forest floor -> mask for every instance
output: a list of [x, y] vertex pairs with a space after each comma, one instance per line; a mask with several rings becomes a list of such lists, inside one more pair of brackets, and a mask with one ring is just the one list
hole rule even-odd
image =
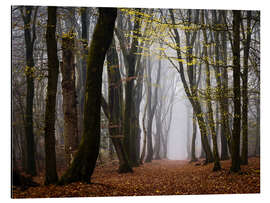
[[[212, 172], [213, 164], [203, 165], [199, 162], [191, 163], [187, 161], [169, 160], [155, 160], [150, 163], [146, 163], [139, 167], [134, 168], [134, 172], [126, 174], [117, 174], [118, 165], [116, 161], [97, 166], [91, 180], [93, 184], [86, 184], [79, 182], [74, 183], [64, 186], [51, 185], [47, 186], [42, 185], [37, 187], [31, 187], [25, 190], [18, 187], [12, 187], [12, 198], [37, 198], [60, 197], [86, 197], [121, 196], [139, 196], [162, 195], [175, 195], [210, 194], [260, 193], [260, 161], [259, 157], [249, 158], [249, 164], [245, 166], [241, 166], [241, 173], [228, 173], [232, 161], [221, 161], [222, 171]], [[41, 176], [34, 179], [37, 182], [43, 183], [45, 177]]]

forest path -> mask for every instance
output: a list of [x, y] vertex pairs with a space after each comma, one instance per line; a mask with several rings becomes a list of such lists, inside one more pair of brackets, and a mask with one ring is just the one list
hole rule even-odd
[[188, 163], [188, 161], [170, 160], [155, 160], [150, 163], [144, 163], [142, 166], [134, 168], [134, 173], [122, 174], [117, 174], [118, 162], [113, 162], [109, 164], [97, 166], [92, 177], [92, 184], [74, 183], [64, 186], [57, 186], [53, 185], [30, 188], [24, 191], [17, 188], [14, 189], [13, 194], [15, 198], [26, 197], [76, 197], [111, 196], [126, 196], [159, 195], [201, 194], [220, 194], [243, 193], [260, 193], [260, 158], [249, 158], [249, 165], [241, 167], [243, 173], [239, 174], [231, 174], [228, 172], [230, 167], [230, 161], [221, 161], [222, 170], [217, 172], [212, 172], [213, 164], [195, 166], [195, 163]]

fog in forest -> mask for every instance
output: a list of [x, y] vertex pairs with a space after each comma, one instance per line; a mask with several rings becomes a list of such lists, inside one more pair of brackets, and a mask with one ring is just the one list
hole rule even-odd
[[[139, 8], [114, 8], [34, 6], [11, 6], [11, 50], [12, 135], [12, 169], [20, 185], [24, 174], [34, 177], [41, 177], [45, 185], [55, 184], [64, 185], [78, 181], [90, 183], [92, 175], [101, 172], [107, 174], [101, 167], [113, 166], [112, 170], [120, 174], [134, 173], [142, 167], [152, 167], [163, 164], [167, 167], [182, 166], [196, 167], [211, 164], [212, 171], [222, 171], [223, 162], [231, 160], [230, 172], [238, 173], [243, 165], [248, 165], [251, 156], [254, 165], [258, 164], [260, 155], [260, 11], [233, 10]], [[178, 194], [178, 190], [169, 194]]]

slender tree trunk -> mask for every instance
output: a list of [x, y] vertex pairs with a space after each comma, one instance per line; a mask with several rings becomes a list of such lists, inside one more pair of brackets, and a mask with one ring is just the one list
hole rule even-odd
[[73, 182], [80, 181], [90, 183], [91, 181], [91, 177], [95, 168], [96, 162], [98, 156], [100, 143], [100, 118], [101, 98], [102, 78], [103, 66], [106, 53], [112, 41], [115, 21], [117, 14], [117, 9], [113, 8], [99, 8], [99, 16], [93, 35], [92, 41], [89, 50], [87, 68], [87, 75], [85, 93], [84, 118], [84, 127], [83, 136], [79, 148], [71, 165], [69, 168], [61, 178], [58, 184], [67, 184]]
[[191, 162], [197, 161], [195, 150], [196, 139], [197, 129], [197, 122], [195, 113], [193, 111], [193, 117], [192, 121], [193, 125], [192, 137], [191, 150]]
[[[158, 89], [156, 86], [153, 96], [153, 103], [152, 100], [152, 91], [151, 76], [151, 72], [150, 68], [151, 66], [150, 61], [149, 59], [149, 64], [148, 85], [149, 92], [148, 99], [148, 116], [147, 135], [147, 139], [148, 137], [147, 144], [147, 156], [145, 161], [147, 162], [151, 162], [153, 158], [153, 154], [152, 135], [152, 123], [154, 115], [156, 110], [158, 93]], [[156, 85], [158, 85], [160, 81], [161, 65], [161, 61], [159, 60], [158, 68], [157, 72]]]
[[256, 118], [257, 122], [255, 123], [257, 123], [256, 128], [256, 141], [255, 145], [254, 156], [260, 156], [260, 95], [258, 95], [258, 97], [256, 105], [257, 115], [257, 120]]
[[140, 159], [140, 164], [144, 164], [143, 163], [145, 156], [146, 151], [147, 135], [147, 130], [145, 126], [146, 121], [145, 123], [147, 109], [148, 107], [148, 100], [149, 102], [148, 98], [149, 94], [147, 89], [146, 91], [147, 91], [146, 95], [147, 95], [146, 99], [146, 103], [144, 109], [142, 122], [143, 128], [144, 137], [143, 142], [142, 151]]
[[89, 19], [87, 16], [88, 12], [88, 8], [84, 7], [83, 7], [80, 9], [81, 13], [81, 20], [82, 28], [81, 35], [83, 47], [81, 63], [81, 68], [79, 77], [80, 81], [79, 93], [78, 95], [79, 117], [79, 121], [78, 125], [80, 138], [81, 138], [83, 129], [83, 118], [84, 106], [85, 92], [86, 74], [87, 64], [86, 60], [88, 52], [87, 48], [88, 46], [88, 42], [89, 38], [88, 33], [90, 24]]
[[109, 101], [109, 130], [110, 136], [114, 145], [116, 151], [119, 159], [119, 172], [122, 173], [131, 172], [133, 171], [128, 160], [127, 154], [123, 145], [123, 134], [122, 130], [123, 116], [122, 117], [123, 100], [122, 83], [119, 68], [118, 56], [116, 50], [114, 40], [112, 40], [111, 46], [107, 52], [107, 61], [108, 65], [107, 66], [108, 77], [109, 85], [108, 83]]
[[[138, 39], [134, 38], [131, 46], [130, 53], [123, 57], [126, 57], [127, 64], [127, 79], [125, 91], [125, 100], [124, 121], [124, 144], [130, 160], [132, 166], [138, 166], [138, 161], [140, 160], [136, 160], [136, 153], [134, 150], [134, 146], [136, 142], [136, 137], [131, 135], [135, 135], [133, 130], [134, 127], [132, 122], [133, 118], [132, 113], [133, 115], [134, 105], [134, 80], [135, 74], [136, 56], [135, 54], [137, 50], [138, 43]], [[135, 17], [134, 32], [138, 32], [140, 27], [140, 23], [139, 16]]]
[[[207, 108], [208, 113], [209, 125], [210, 131], [212, 135], [213, 148], [214, 162], [214, 166], [213, 171], [216, 171], [221, 169], [218, 152], [217, 142], [217, 138], [215, 128], [214, 120], [213, 116], [213, 112], [211, 100], [212, 100], [211, 95], [211, 78], [209, 66], [208, 60], [205, 65], [206, 69], [206, 90]], [[207, 35], [205, 28], [203, 30], [204, 41], [205, 45], [203, 48], [205, 57], [208, 57], [208, 53], [207, 48], [206, 46], [208, 42]], [[201, 11], [202, 24], [204, 24], [204, 11]]]
[[187, 106], [187, 126], [186, 137], [187, 139], [186, 143], [187, 159], [190, 160], [191, 158], [191, 149], [190, 134], [190, 126], [191, 128], [190, 123], [190, 119], [191, 121], [190, 115], [191, 117], [190, 113], [191, 114], [190, 108], [191, 107]]
[[[221, 73], [222, 81], [220, 95], [221, 125], [221, 160], [225, 160], [229, 159], [228, 150], [228, 148], [231, 149], [231, 134], [229, 124], [229, 115], [228, 94], [228, 77], [227, 68], [223, 68]], [[222, 61], [225, 66], [227, 65], [227, 36], [225, 31], [221, 31], [221, 37], [222, 45], [221, 43], [222, 48], [222, 52], [221, 57]], [[221, 11], [219, 12], [223, 12], [223, 16], [225, 17], [225, 11]], [[226, 23], [227, 22], [223, 19], [222, 23]]]
[[232, 145], [232, 155], [231, 153], [232, 161], [230, 171], [233, 172], [237, 172], [241, 170], [240, 167], [241, 160], [240, 157], [240, 141], [241, 119], [241, 96], [240, 75], [240, 27], [241, 15], [241, 11], [237, 10], [233, 10], [233, 49], [232, 47], [233, 54], [233, 89], [234, 95], [233, 99], [234, 107], [233, 124]]
[[[25, 126], [25, 130], [26, 152], [26, 172], [31, 175], [35, 176], [36, 175], [35, 152], [35, 148], [33, 126], [33, 110], [34, 88], [34, 81], [35, 67], [33, 55], [33, 51], [34, 43], [36, 38], [35, 27], [35, 23], [37, 7], [33, 19], [33, 26], [31, 30], [31, 26], [32, 6], [27, 6], [24, 13], [23, 9], [21, 9], [21, 13], [24, 23], [24, 33], [26, 48], [26, 66], [25, 70], [26, 78], [27, 89], [26, 98], [26, 103]], [[30, 35], [32, 30], [32, 36]]]
[[[141, 146], [141, 132], [139, 116], [140, 116], [140, 106], [142, 99], [143, 82], [144, 78], [143, 75], [144, 73], [145, 61], [144, 59], [142, 63], [138, 63], [141, 65], [139, 67], [137, 64], [137, 70], [138, 70], [136, 83], [135, 94], [135, 107], [136, 127], [136, 132], [135, 132], [137, 136], [136, 137], [136, 159], [140, 160]], [[138, 58], [137, 60], [139, 61]]]
[[[248, 66], [249, 52], [251, 37], [251, 28], [250, 24], [251, 18], [251, 11], [247, 11], [247, 31], [246, 38], [244, 42], [244, 59], [243, 64], [242, 83], [242, 95], [243, 99], [242, 108], [242, 145], [241, 162], [244, 166], [248, 164], [248, 101]], [[244, 28], [242, 25], [243, 32], [244, 34]]]
[[[201, 134], [201, 142], [206, 155], [206, 159], [205, 163], [208, 163], [213, 162], [213, 157], [209, 143], [207, 139], [207, 130], [206, 125], [201, 106], [198, 100], [192, 98], [197, 98], [198, 95], [196, 93], [192, 95], [189, 89], [190, 89], [185, 78], [183, 63], [180, 61], [178, 62], [179, 66], [179, 69], [177, 68], [180, 74], [180, 77], [182, 81], [184, 88], [186, 94], [196, 114], [197, 119]], [[174, 28], [175, 39], [177, 47], [180, 47], [180, 37], [178, 31]], [[178, 59], [182, 60], [182, 55], [180, 49], [176, 50], [178, 58]], [[174, 25], [175, 23], [174, 15], [172, 11], [173, 10], [169, 10]], [[190, 84], [193, 85], [193, 84], [194, 83]]]
[[57, 53], [57, 43], [55, 35], [56, 26], [57, 20], [56, 15], [57, 7], [48, 7], [48, 16], [47, 25], [46, 38], [48, 61], [48, 79], [46, 107], [45, 118], [45, 156], [46, 154], [45, 163], [45, 171], [46, 175], [45, 180], [45, 184], [53, 184], [57, 182], [58, 178], [56, 168], [56, 164], [55, 141], [55, 110], [57, 86], [59, 69], [59, 63]]

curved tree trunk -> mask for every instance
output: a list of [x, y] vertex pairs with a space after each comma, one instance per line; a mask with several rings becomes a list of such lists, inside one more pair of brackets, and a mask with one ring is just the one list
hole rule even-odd
[[58, 184], [67, 184], [73, 182], [80, 181], [90, 183], [91, 181], [91, 177], [94, 171], [99, 151], [100, 141], [100, 118], [101, 98], [102, 78], [103, 66], [106, 53], [112, 41], [115, 21], [117, 14], [117, 9], [113, 8], [99, 8], [99, 15], [89, 50], [87, 68], [87, 75], [85, 93], [84, 118], [84, 127], [82, 139], [79, 148], [71, 165], [69, 168], [61, 178]]
[[[211, 149], [209, 143], [207, 139], [207, 131], [206, 124], [201, 106], [198, 100], [192, 98], [197, 98], [198, 95], [193, 91], [194, 89], [192, 82], [191, 84], [192, 88], [189, 88], [188, 84], [185, 77], [184, 71], [184, 67], [183, 63], [179, 60], [178, 62], [179, 66], [177, 69], [180, 75], [181, 80], [183, 84], [186, 95], [188, 97], [191, 104], [196, 114], [197, 119], [201, 134], [201, 140], [202, 146], [206, 156], [206, 160], [205, 163], [208, 163], [213, 162], [213, 157]], [[176, 43], [179, 48], [180, 46], [180, 37], [177, 28], [173, 28], [175, 36], [174, 38]], [[173, 24], [175, 24], [175, 19], [172, 10], [169, 10]], [[178, 59], [182, 59], [182, 55], [180, 49], [176, 50], [178, 58]], [[189, 74], [191, 76], [193, 77], [193, 74]], [[191, 89], [192, 91], [189, 90]]]

